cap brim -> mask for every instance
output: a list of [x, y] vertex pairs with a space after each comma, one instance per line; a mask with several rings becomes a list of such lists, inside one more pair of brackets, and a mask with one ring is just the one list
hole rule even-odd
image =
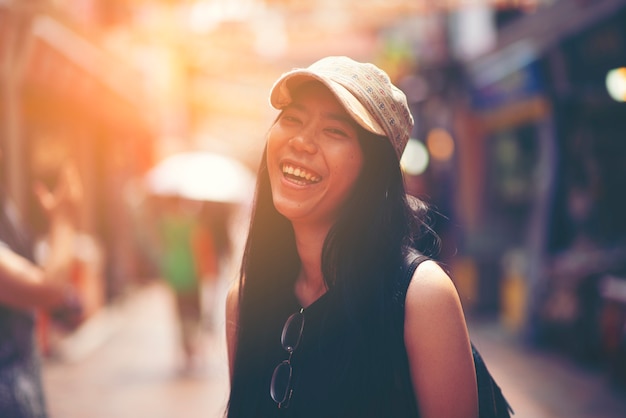
[[277, 109], [282, 109], [292, 102], [291, 91], [307, 81], [316, 80], [320, 82], [328, 88], [342, 105], [350, 116], [362, 127], [368, 131], [381, 136], [386, 136], [386, 133], [380, 125], [361, 103], [350, 91], [340, 84], [330, 79], [305, 69], [299, 69], [284, 74], [275, 82], [270, 94], [270, 104]]

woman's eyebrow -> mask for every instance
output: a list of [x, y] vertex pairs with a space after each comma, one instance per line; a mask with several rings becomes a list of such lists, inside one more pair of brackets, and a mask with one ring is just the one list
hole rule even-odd
[[291, 102], [283, 108], [283, 110], [296, 109], [294, 110], [305, 111], [306, 109], [306, 108], [303, 104], [296, 102], [293, 101]]

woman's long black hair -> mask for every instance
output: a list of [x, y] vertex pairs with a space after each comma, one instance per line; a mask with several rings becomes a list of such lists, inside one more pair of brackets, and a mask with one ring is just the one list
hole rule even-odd
[[[359, 139], [365, 161], [358, 179], [335, 224], [331, 229], [324, 243], [322, 254], [322, 271], [328, 288], [332, 289], [355, 333], [367, 334], [372, 329], [382, 329], [388, 319], [395, 285], [406, 253], [422, 235], [432, 233], [428, 225], [427, 206], [417, 199], [407, 197], [398, 158], [388, 140], [360, 129]], [[229, 416], [243, 416], [239, 413], [241, 402], [251, 406], [262, 397], [267, 397], [269, 393], [250, 393], [266, 376], [260, 376], [268, 334], [266, 324], [276, 320], [280, 304], [275, 302], [288, 292], [293, 292], [293, 286], [300, 267], [293, 230], [290, 222], [274, 208], [266, 160], [264, 151], [258, 174], [255, 201], [240, 273], [239, 325], [229, 407]], [[378, 327], [372, 328], [371, 320], [379, 322]]]

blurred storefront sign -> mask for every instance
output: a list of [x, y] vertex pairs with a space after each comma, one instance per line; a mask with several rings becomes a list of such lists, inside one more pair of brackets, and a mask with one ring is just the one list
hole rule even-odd
[[[498, 72], [497, 76], [485, 76], [488, 71], [482, 72], [482, 66], [470, 68], [470, 92], [474, 110], [480, 113], [485, 129], [492, 131], [498, 131], [510, 127], [519, 126], [546, 118], [551, 110], [547, 99], [541, 65], [537, 57], [529, 54], [518, 67], [509, 60], [507, 64], [494, 62], [492, 73]], [[507, 67], [506, 71], [498, 70], [499, 66]]]
[[521, 42], [510, 47], [502, 61], [486, 61], [479, 64], [469, 66], [468, 73], [471, 81], [473, 105], [482, 111], [502, 107], [514, 102], [518, 102], [542, 94], [543, 86], [537, 56], [533, 50], [532, 45], [526, 42]]

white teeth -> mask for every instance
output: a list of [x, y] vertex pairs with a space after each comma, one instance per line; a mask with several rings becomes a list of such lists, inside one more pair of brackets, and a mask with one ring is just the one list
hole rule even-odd
[[321, 180], [322, 178], [300, 167], [295, 167], [290, 165], [284, 164], [282, 168], [283, 173], [291, 175], [302, 179], [311, 182], [315, 183]]

